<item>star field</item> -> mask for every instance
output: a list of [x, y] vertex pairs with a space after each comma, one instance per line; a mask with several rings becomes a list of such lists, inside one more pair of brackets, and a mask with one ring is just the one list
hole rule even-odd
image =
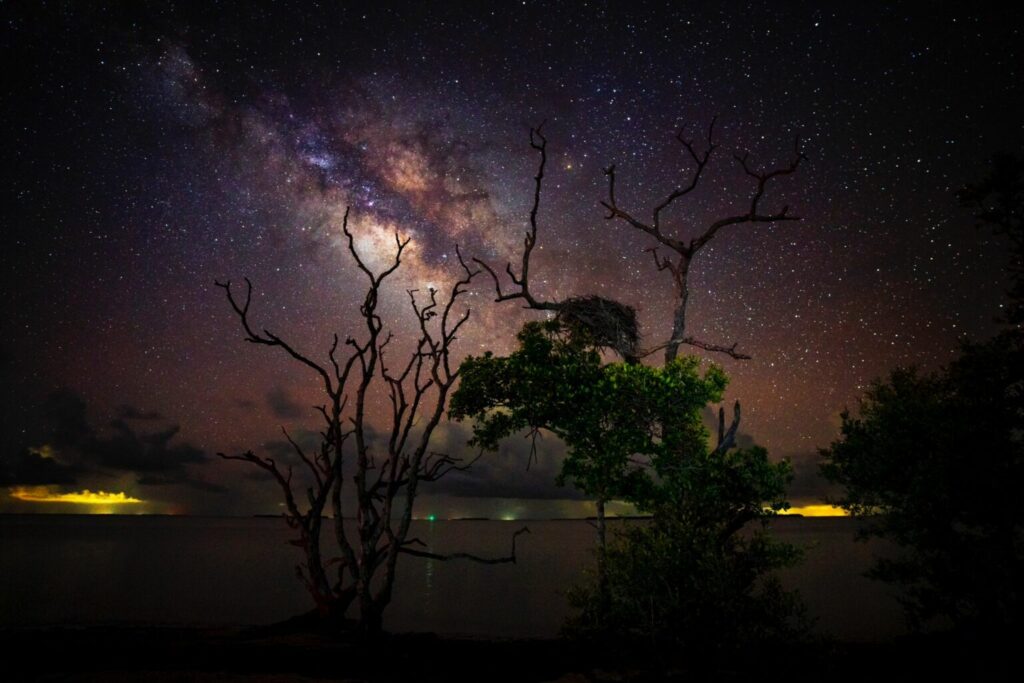
[[[317, 382], [281, 354], [247, 344], [214, 279], [253, 279], [255, 321], [324, 359], [333, 333], [354, 333], [364, 285], [341, 240], [340, 218], [350, 205], [358, 249], [373, 267], [388, 262], [396, 231], [412, 238], [411, 251], [381, 304], [386, 323], [401, 341], [415, 335], [405, 289], [446, 285], [457, 275], [454, 246], [501, 269], [520, 254], [536, 163], [526, 132], [543, 120], [550, 147], [530, 286], [543, 299], [596, 293], [637, 307], [646, 344], [658, 344], [671, 334], [672, 284], [650, 259], [651, 237], [604, 217], [605, 165], [616, 163], [618, 204], [643, 217], [693, 170], [675, 131], [700, 140], [715, 115], [720, 146], [696, 192], [673, 205], [663, 218], [665, 233], [690, 239], [715, 219], [746, 209], [754, 186], [732, 157], [745, 151], [759, 169], [786, 164], [797, 136], [808, 159], [798, 172], [770, 184], [762, 203], [771, 212], [786, 206], [802, 221], [727, 227], [695, 259], [690, 275], [689, 330], [701, 339], [739, 345], [753, 360], [717, 358], [732, 378], [726, 397], [745, 406], [743, 430], [777, 457], [792, 457], [799, 468], [793, 500], [809, 502], [822, 492], [813, 476], [815, 450], [836, 437], [839, 415], [871, 381], [898, 364], [935, 368], [953, 357], [960, 338], [990, 336], [1005, 287], [1003, 245], [956, 205], [954, 190], [981, 176], [992, 153], [1022, 149], [1021, 22], [1011, 17], [861, 4], [836, 10], [664, 3], [544, 5], [528, 2], [468, 7], [205, 4], [200, 8], [152, 3], [124, 9], [76, 3], [2, 9], [7, 88], [2, 273], [3, 447], [6, 453], [52, 441], [53, 420], [42, 415], [47, 396], [61, 387], [79, 394], [99, 431], [126, 406], [152, 411], [181, 429], [176, 437], [207, 453], [252, 448], [278, 439], [280, 424], [313, 426]], [[273, 504], [273, 492], [224, 463], [191, 461], [171, 480], [146, 483], [130, 468], [106, 471], [107, 481], [166, 510], [251, 513]], [[537, 314], [494, 302], [491, 284], [481, 278], [466, 300], [474, 316], [458, 343], [463, 353], [508, 352], [519, 325]], [[510, 464], [511, 450], [480, 470], [478, 495], [558, 497], [551, 484]], [[460, 431], [442, 435], [458, 448]]]

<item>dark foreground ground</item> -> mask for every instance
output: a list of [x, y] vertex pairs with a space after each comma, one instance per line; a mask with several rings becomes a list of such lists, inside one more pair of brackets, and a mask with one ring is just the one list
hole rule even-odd
[[270, 627], [239, 629], [94, 627], [0, 630], [4, 654], [0, 677], [4, 681], [211, 681], [222, 682], [249, 681], [450, 681], [454, 682], [557, 681], [561, 683], [678, 680], [694, 681], [725, 680], [814, 681], [818, 682], [900, 680], [1018, 680], [1024, 655], [1012, 648], [970, 647], [940, 637], [909, 639], [887, 644], [814, 644], [726, 657], [700, 668], [672, 654], [629, 656], [559, 640], [490, 640], [440, 637], [429, 634], [390, 635], [375, 641], [292, 628]]

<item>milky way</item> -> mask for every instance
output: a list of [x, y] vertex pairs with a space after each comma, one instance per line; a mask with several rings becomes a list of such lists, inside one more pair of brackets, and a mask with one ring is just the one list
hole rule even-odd
[[[326, 354], [333, 333], [356, 333], [364, 282], [347, 253], [340, 220], [348, 206], [359, 252], [376, 268], [390, 259], [396, 232], [412, 239], [407, 259], [383, 296], [382, 315], [399, 340], [415, 334], [406, 290], [447, 285], [457, 273], [455, 246], [498, 267], [520, 255], [536, 162], [526, 131], [544, 120], [550, 151], [531, 286], [544, 299], [596, 293], [637, 307], [646, 344], [663, 341], [671, 331], [672, 288], [645, 251], [651, 238], [603, 216], [604, 165], [617, 164], [619, 205], [644, 215], [692, 171], [675, 132], [699, 139], [715, 115], [720, 148], [698, 190], [665, 215], [665, 231], [689, 239], [714, 219], [746, 209], [753, 187], [732, 156], [744, 152], [765, 169], [786, 162], [797, 135], [809, 161], [768, 189], [765, 207], [788, 207], [803, 221], [727, 229], [693, 262], [690, 332], [714, 342], [738, 344], [753, 360], [719, 359], [732, 378], [726, 397], [745, 405], [744, 432], [799, 468], [792, 499], [809, 503], [823, 492], [813, 476], [815, 450], [835, 438], [839, 413], [876, 377], [903, 363], [935, 368], [953, 356], [960, 338], [989, 336], [1005, 289], [1003, 246], [956, 206], [953, 191], [982, 175], [992, 152], [1022, 148], [1020, 22], [998, 17], [859, 7], [834, 12], [643, 5], [612, 11], [603, 4], [555, 9], [529, 2], [463, 12], [439, 8], [249, 8], [248, 4], [193, 10], [156, 5], [114, 11], [73, 3], [50, 9], [4, 8], [4, 53], [10, 83], [3, 112], [8, 173], [3, 212], [3, 456], [23, 473], [48, 458], [46, 471], [4, 482], [126, 491], [161, 510], [248, 513], [273, 509], [273, 491], [209, 453], [276, 445], [279, 425], [313, 426], [318, 384], [280, 354], [247, 344], [214, 279], [253, 279], [253, 318], [310, 354]], [[557, 468], [557, 447], [548, 440], [548, 464], [526, 473], [515, 444], [436, 498], [451, 511], [477, 511], [460, 496], [555, 499], [571, 495], [544, 479]], [[466, 299], [473, 317], [459, 341], [460, 353], [507, 352], [520, 323], [535, 316], [512, 303], [494, 304], [490, 284], [482, 281]], [[40, 456], [71, 418], [80, 427], [76, 455]], [[154, 473], [137, 465], [186, 446], [194, 459]], [[89, 459], [86, 444], [115, 442], [125, 447], [122, 460]], [[80, 408], [54, 415], [52, 393], [80, 398]], [[439, 437], [457, 450], [465, 432], [445, 427]], [[176, 424], [179, 447], [153, 441]]]

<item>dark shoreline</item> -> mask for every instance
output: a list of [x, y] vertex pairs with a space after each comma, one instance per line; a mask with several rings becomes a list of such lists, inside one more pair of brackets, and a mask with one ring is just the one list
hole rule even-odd
[[556, 682], [565, 683], [628, 681], [736, 680], [837, 681], [920, 680], [955, 676], [970, 680], [1013, 680], [1019, 666], [1009, 661], [1013, 649], [989, 643], [980, 648], [940, 635], [901, 638], [883, 643], [812, 642], [734, 653], [697, 668], [671, 653], [626, 654], [563, 639], [505, 639], [439, 636], [431, 633], [392, 634], [371, 641], [352, 633], [334, 633], [293, 627], [286, 623], [260, 627], [167, 627], [107, 626], [0, 629], [6, 648], [4, 681], [278, 681], [342, 680], [347, 681]]

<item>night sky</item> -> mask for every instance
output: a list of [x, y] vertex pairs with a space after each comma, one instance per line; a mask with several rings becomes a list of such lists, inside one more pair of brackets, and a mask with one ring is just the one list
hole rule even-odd
[[[959, 339], [990, 336], [1006, 285], [1004, 245], [955, 204], [954, 190], [982, 176], [992, 153], [1022, 149], [1021, 21], [1013, 16], [858, 3], [837, 10], [692, 3], [566, 4], [498, 3], [491, 9], [296, 4], [256, 10], [247, 3], [128, 3], [117, 9], [65, 2], [4, 4], [1, 34], [5, 75], [0, 324], [0, 510], [253, 514], [278, 510], [274, 484], [212, 454], [253, 448], [281, 452], [281, 424], [300, 434], [317, 423], [311, 406], [323, 402], [316, 378], [277, 350], [248, 345], [215, 279], [253, 279], [253, 320], [324, 360], [333, 332], [357, 332], [364, 284], [341, 240], [340, 217], [350, 205], [357, 247], [375, 267], [389, 260], [395, 231], [412, 238], [408, 258], [383, 294], [382, 315], [399, 340], [411, 340], [415, 323], [405, 289], [446, 285], [458, 274], [454, 247], [499, 267], [519, 257], [536, 164], [527, 129], [546, 120], [549, 160], [532, 269], [533, 293], [548, 300], [593, 292], [637, 307], [647, 346], [668, 339], [673, 299], [669, 277], [655, 270], [648, 236], [604, 217], [605, 165], [616, 163], [618, 204], [642, 216], [687, 178], [692, 167], [675, 131], [700, 139], [714, 116], [719, 147], [698, 190], [665, 215], [665, 231], [688, 239], [717, 218], [746, 210], [753, 187], [732, 156], [749, 150], [751, 162], [765, 169], [788, 162], [796, 135], [808, 160], [795, 174], [770, 185], [762, 206], [774, 211], [785, 205], [803, 221], [725, 229], [693, 262], [688, 331], [716, 343], [737, 343], [753, 360], [714, 357], [732, 376], [726, 399], [743, 402], [745, 434], [797, 468], [791, 501], [809, 505], [825, 491], [814, 477], [816, 450], [836, 437], [840, 414], [872, 380], [900, 364], [935, 369], [955, 354]], [[584, 513], [572, 491], [553, 486], [560, 447], [548, 437], [537, 465], [526, 471], [526, 444], [517, 438], [466, 476], [438, 484], [421, 499], [420, 515], [547, 515]], [[473, 315], [458, 343], [460, 354], [510, 350], [518, 325], [539, 315], [512, 302], [495, 304], [490, 282], [480, 279], [467, 300]], [[143, 501], [130, 506], [25, 501], [86, 490], [112, 492]], [[441, 425], [437, 448], [464, 451], [467, 426]]]

